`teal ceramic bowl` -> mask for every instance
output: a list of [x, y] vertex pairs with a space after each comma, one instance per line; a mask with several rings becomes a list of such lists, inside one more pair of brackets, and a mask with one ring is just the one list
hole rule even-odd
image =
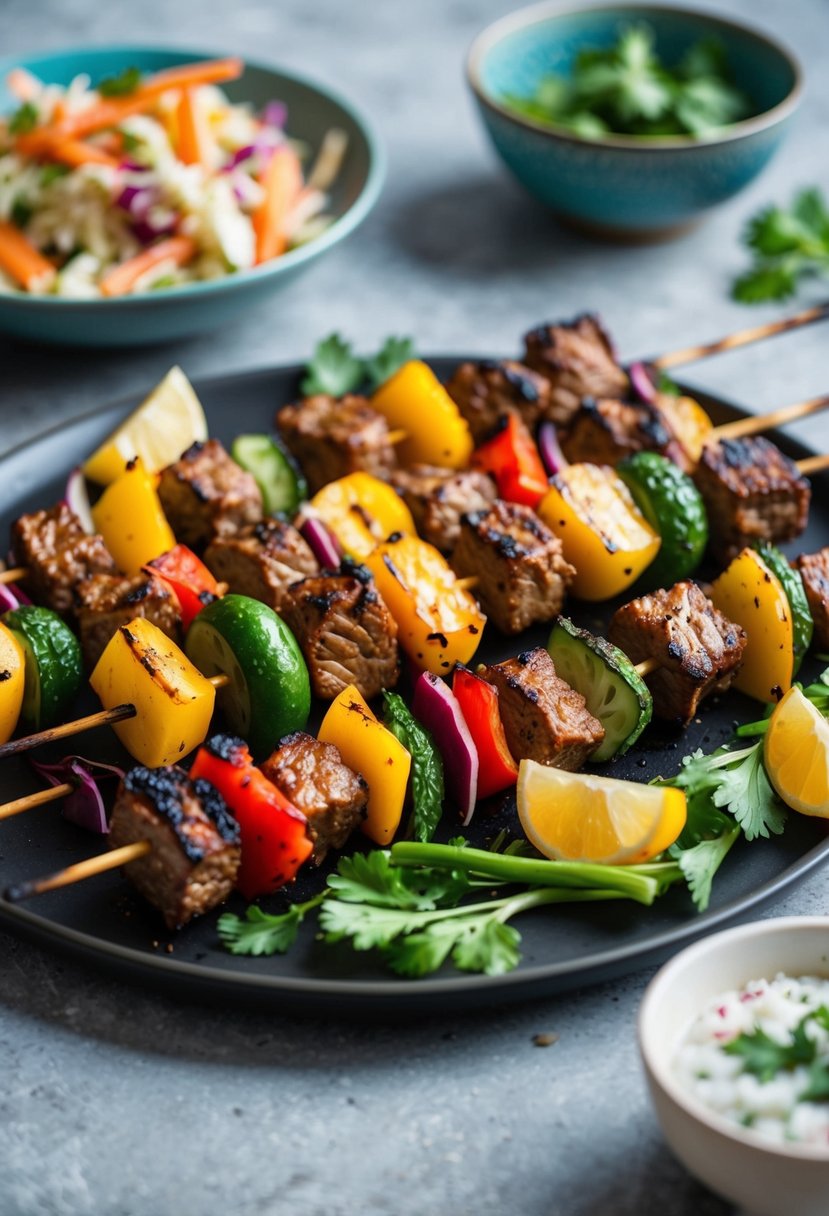
[[[276, 99], [288, 106], [288, 131], [309, 145], [313, 154], [329, 127], [343, 128], [349, 140], [345, 161], [331, 193], [334, 222], [318, 239], [265, 265], [221, 279], [112, 299], [74, 300], [46, 296], [34, 297], [0, 292], [0, 330], [44, 342], [91, 346], [137, 345], [167, 341], [218, 328], [282, 288], [354, 231], [375, 204], [384, 179], [385, 157], [369, 122], [356, 107], [329, 89], [304, 78], [249, 60], [242, 78], [224, 87], [232, 100], [248, 100], [258, 107]], [[9, 68], [21, 65], [49, 83], [68, 84], [78, 73], [88, 73], [94, 83], [134, 65], [146, 72], [221, 55], [189, 50], [123, 46], [82, 48], [39, 56], [0, 60], [0, 112], [11, 112], [17, 104], [2, 85]]]
[[[711, 208], [734, 196], [763, 169], [781, 143], [801, 96], [801, 71], [792, 53], [762, 33], [708, 13], [655, 5], [599, 4], [575, 7], [544, 3], [508, 15], [481, 32], [470, 50], [466, 71], [483, 121], [497, 153], [522, 185], [565, 220], [602, 235], [632, 239], [661, 238], [696, 223]], [[607, 47], [617, 42], [620, 30], [632, 23], [647, 23], [655, 32], [657, 53], [668, 62], [675, 62], [690, 45], [713, 36], [724, 45], [735, 82], [756, 102], [756, 114], [700, 141], [689, 136], [641, 138], [610, 135], [594, 141], [542, 125], [507, 108], [505, 95], [531, 96], [542, 78], [550, 73], [568, 75], [578, 52], [586, 46]]]

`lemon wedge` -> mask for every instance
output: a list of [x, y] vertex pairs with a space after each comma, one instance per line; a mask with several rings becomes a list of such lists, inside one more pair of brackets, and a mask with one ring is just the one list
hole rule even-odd
[[519, 819], [529, 840], [543, 855], [553, 859], [618, 865], [644, 862], [658, 855], [677, 839], [686, 822], [686, 804], [684, 792], [678, 789], [566, 771], [541, 765], [531, 760], [521, 760], [517, 788], [517, 804]]
[[108, 485], [123, 473], [126, 463], [138, 456], [148, 471], [154, 473], [173, 463], [193, 442], [206, 440], [209, 434], [203, 407], [181, 367], [174, 366], [149, 395], [85, 462], [82, 469], [86, 477], [101, 485]]
[[829, 819], [829, 723], [797, 686], [793, 686], [773, 710], [764, 744], [764, 759], [769, 779], [781, 799], [792, 809], [802, 814]]

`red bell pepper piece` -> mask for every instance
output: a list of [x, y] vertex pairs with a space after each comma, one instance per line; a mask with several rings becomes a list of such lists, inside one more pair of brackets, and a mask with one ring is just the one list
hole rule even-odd
[[453, 677], [452, 690], [459, 703], [465, 720], [477, 750], [479, 759], [478, 797], [483, 798], [499, 792], [517, 783], [518, 768], [509, 750], [499, 710], [497, 689], [464, 666], [457, 665]]
[[142, 568], [145, 572], [153, 574], [162, 579], [178, 599], [181, 611], [183, 628], [186, 630], [201, 610], [219, 595], [219, 585], [210, 571], [190, 549], [182, 544], [177, 544], [174, 548], [154, 559]]
[[495, 436], [476, 449], [472, 457], [472, 466], [489, 474], [495, 479], [499, 497], [505, 500], [535, 508], [549, 488], [548, 478], [536, 444], [528, 429], [518, 415], [511, 413], [506, 416], [501, 428]]
[[261, 895], [273, 893], [293, 878], [314, 848], [306, 832], [307, 819], [253, 764], [248, 747], [240, 738], [219, 735], [213, 737], [199, 749], [190, 771], [191, 779], [204, 778], [219, 791], [239, 824], [241, 837], [241, 863], [236, 886], [248, 902]]

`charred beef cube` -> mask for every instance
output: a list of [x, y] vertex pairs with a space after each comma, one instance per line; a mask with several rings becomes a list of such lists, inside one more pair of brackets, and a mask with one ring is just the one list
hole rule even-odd
[[295, 635], [308, 665], [313, 693], [322, 700], [332, 700], [350, 684], [354, 684], [367, 700], [396, 684], [399, 673], [399, 656], [396, 626], [369, 573], [364, 567], [344, 564], [340, 573], [330, 573], [297, 582], [289, 588], [281, 614]]
[[533, 623], [551, 620], [561, 610], [567, 588], [576, 571], [563, 557], [561, 542], [529, 507], [497, 500], [489, 509], [468, 514], [462, 520], [459, 541], [449, 561], [458, 577], [477, 576], [475, 593], [488, 617], [502, 633], [519, 633]]
[[120, 626], [140, 617], [148, 619], [176, 643], [181, 641], [181, 613], [176, 597], [165, 582], [156, 576], [143, 573], [132, 577], [98, 575], [79, 585], [76, 591], [76, 609], [81, 645], [87, 667], [93, 668], [109, 642]]
[[501, 418], [507, 413], [518, 413], [529, 428], [533, 429], [540, 416], [548, 412], [550, 389], [548, 381], [520, 363], [508, 360], [498, 361], [485, 360], [480, 362], [468, 362], [460, 364], [445, 387], [469, 425], [476, 447], [488, 439], [498, 427]]
[[215, 788], [204, 780], [191, 781], [184, 770], [174, 766], [156, 769], [137, 767], [126, 775], [118, 790], [111, 817], [108, 844], [113, 849], [140, 841], [149, 841], [152, 851], [126, 865], [125, 872], [140, 893], [161, 912], [169, 929], [176, 929], [224, 901], [234, 888], [241, 857], [238, 825]]
[[801, 575], [814, 625], [814, 644], [821, 650], [829, 649], [829, 547], [825, 547], [813, 554], [803, 554], [796, 559], [794, 565]]
[[643, 450], [665, 453], [679, 447], [673, 440], [673, 436], [658, 408], [647, 403], [633, 403], [607, 398], [586, 398], [573, 417], [569, 430], [560, 440], [566, 458], [573, 463], [582, 462], [614, 466], [626, 457]]
[[636, 664], [652, 658], [659, 664], [645, 679], [652, 694], [654, 715], [669, 721], [687, 725], [695, 715], [700, 701], [710, 692], [727, 690], [740, 666], [747, 639], [741, 627], [729, 621], [691, 580], [684, 580], [665, 590], [659, 590], [630, 602], [617, 610], [611, 619], [608, 636]]
[[320, 864], [330, 848], [341, 849], [358, 824], [365, 818], [368, 793], [368, 787], [364, 778], [345, 764], [337, 747], [319, 740], [303, 732], [296, 732], [282, 739], [278, 748], [260, 766], [265, 775], [308, 820], [308, 832], [314, 843], [312, 859], [315, 864]]
[[318, 573], [319, 566], [310, 548], [298, 530], [285, 520], [266, 519], [260, 523], [245, 528], [235, 536], [215, 539], [204, 553], [205, 564], [219, 581], [225, 582], [231, 592], [261, 600], [279, 612], [289, 586], [300, 578]]
[[602, 398], [624, 398], [627, 394], [629, 384], [627, 375], [618, 364], [612, 342], [597, 317], [585, 314], [568, 323], [542, 325], [525, 335], [525, 364], [550, 382], [550, 394], [544, 415], [558, 425], [567, 426], [585, 397]]
[[471, 469], [456, 471], [419, 464], [405, 470], [397, 470], [390, 477], [391, 483], [404, 500], [412, 515], [419, 535], [443, 553], [450, 554], [459, 537], [461, 516], [467, 513], [484, 510], [495, 500], [496, 490], [493, 481], [484, 473]]
[[158, 490], [164, 511], [178, 541], [192, 548], [199, 548], [214, 538], [234, 535], [245, 526], [259, 522], [263, 512], [261, 493], [253, 477], [233, 461], [219, 441], [213, 439], [195, 443], [183, 453], [179, 460], [163, 471]]
[[600, 722], [587, 710], [584, 698], [556, 675], [554, 663], [545, 649], [538, 647], [515, 658], [486, 667], [480, 674], [498, 689], [500, 712], [509, 748], [516, 761], [527, 758], [546, 765], [572, 771], [578, 770], [604, 739], [605, 731]]
[[770, 440], [759, 436], [739, 439], [721, 439], [704, 446], [695, 474], [695, 480], [713, 525], [710, 530], [712, 553], [721, 560], [729, 560], [744, 547], [762, 540], [777, 542], [794, 539], [806, 528], [810, 498], [810, 486], [792, 461]]
[[320, 394], [284, 407], [276, 415], [276, 426], [283, 441], [300, 465], [313, 494], [331, 481], [357, 471], [364, 471], [383, 480], [397, 464], [394, 447], [389, 440], [389, 430], [386, 418], [371, 407], [367, 399], [358, 395], [349, 394], [340, 399]]
[[116, 566], [100, 535], [89, 535], [85, 533], [78, 519], [64, 502], [48, 510], [41, 510], [19, 517], [12, 526], [11, 543], [14, 562], [27, 568], [27, 586], [33, 599], [61, 614], [72, 616], [75, 587], [94, 575], [116, 573]]

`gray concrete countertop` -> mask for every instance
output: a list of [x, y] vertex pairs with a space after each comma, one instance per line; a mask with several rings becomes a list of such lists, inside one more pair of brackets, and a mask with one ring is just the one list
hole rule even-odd
[[[732, 1209], [689, 1179], [661, 1142], [638, 1065], [634, 1017], [648, 974], [523, 1007], [421, 1021], [415, 1026], [370, 1025], [185, 1005], [131, 988], [0, 934], [0, 1216], [188, 1216], [192, 1213], [413, 1216], [447, 1212], [459, 1216], [724, 1216]], [[825, 179], [829, 29], [823, 0], [721, 0], [720, 9], [784, 35], [804, 59], [810, 84], [800, 120], [782, 154], [760, 182], [695, 232], [673, 244], [631, 250], [587, 242], [560, 228], [503, 176], [480, 131], [462, 80], [462, 57], [475, 31], [509, 7], [505, 0], [386, 0], [385, 4], [250, 0], [145, 0], [139, 5], [105, 5], [89, 0], [0, 0], [4, 55], [83, 42], [168, 41], [269, 58], [336, 83], [374, 115], [390, 154], [390, 180], [377, 210], [356, 235], [291, 289], [223, 333], [165, 348], [97, 353], [35, 348], [0, 337], [0, 443], [4, 448], [106, 400], [147, 389], [176, 360], [194, 377], [304, 358], [318, 337], [337, 328], [366, 350], [390, 332], [413, 333], [422, 352], [512, 352], [531, 323], [592, 308], [602, 313], [629, 357], [715, 336], [782, 310], [747, 311], [728, 300], [728, 284], [745, 259], [737, 240], [746, 217], [767, 199], [788, 199], [794, 186]], [[694, 368], [693, 380], [759, 410], [827, 390], [826, 331], [812, 330]], [[825, 879], [818, 874], [767, 913], [826, 913]], [[802, 431], [825, 446], [829, 427], [816, 421]], [[552, 1047], [533, 1045], [540, 1031], [559, 1035]]]

